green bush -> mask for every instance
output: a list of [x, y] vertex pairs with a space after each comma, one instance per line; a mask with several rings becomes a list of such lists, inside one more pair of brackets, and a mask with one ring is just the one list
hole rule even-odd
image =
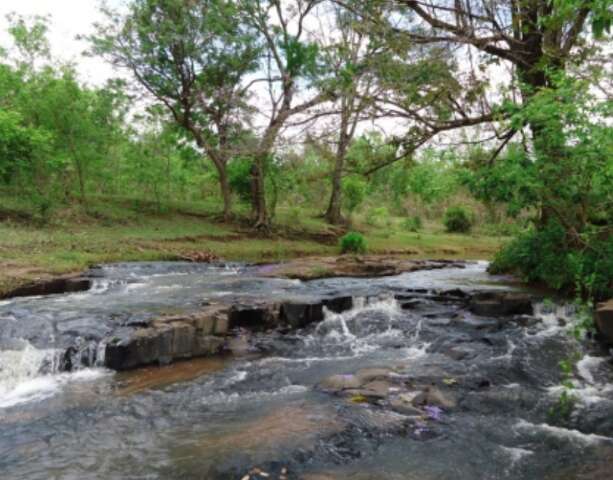
[[251, 168], [253, 164], [252, 159], [245, 157], [236, 157], [230, 161], [227, 168], [230, 187], [239, 197], [244, 202], [250, 201], [252, 192], [251, 189]]
[[373, 208], [369, 210], [366, 216], [365, 220], [368, 225], [373, 226], [382, 226], [386, 224], [386, 220], [389, 220], [389, 213], [387, 207], [376, 207], [378, 208]]
[[541, 229], [532, 229], [520, 235], [502, 249], [496, 256], [490, 267], [490, 273], [519, 273], [526, 282], [543, 283], [557, 290], [575, 290], [582, 296], [603, 299], [613, 294], [613, 237], [602, 238], [585, 236], [587, 244], [577, 248], [572, 247], [564, 227], [555, 221], [551, 221]]
[[362, 179], [355, 176], [351, 176], [344, 179], [342, 187], [343, 191], [343, 196], [345, 207], [350, 214], [354, 212], [357, 208], [365, 199], [367, 192], [367, 183]]
[[402, 224], [402, 228], [406, 231], [411, 232], [417, 232], [421, 230], [423, 226], [422, 221], [420, 216], [416, 215], [405, 219]]
[[355, 232], [349, 232], [341, 238], [340, 244], [342, 253], [351, 253], [362, 254], [366, 253], [367, 249], [367, 245], [366, 241], [363, 236], [359, 233]]
[[295, 206], [293, 206], [288, 209], [287, 214], [287, 219], [289, 223], [295, 226], [300, 224], [302, 219], [304, 218], [304, 214], [303, 210], [299, 207]]
[[473, 223], [473, 213], [467, 208], [460, 206], [455, 206], [447, 209], [444, 216], [443, 222], [446, 228], [447, 232], [456, 233], [466, 233], [471, 230]]

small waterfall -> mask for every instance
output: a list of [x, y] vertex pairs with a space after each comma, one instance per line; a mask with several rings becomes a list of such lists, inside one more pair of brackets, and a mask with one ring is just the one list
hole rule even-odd
[[543, 337], [549, 337], [565, 331], [571, 328], [576, 312], [576, 307], [571, 304], [553, 304], [549, 302], [535, 303], [534, 310], [534, 316], [541, 320], [543, 327], [536, 335]]
[[[354, 297], [352, 308], [341, 313], [337, 313], [324, 309], [324, 319], [316, 328], [309, 342], [319, 345], [324, 355], [361, 355], [379, 348], [384, 345], [397, 344], [406, 341], [407, 336], [416, 343], [419, 336], [420, 325], [406, 323], [399, 303], [393, 295], [374, 297]], [[406, 332], [408, 326], [411, 332]]]
[[19, 384], [45, 374], [51, 374], [59, 372], [62, 358], [62, 351], [53, 349], [38, 350], [26, 341], [16, 341], [9, 349], [0, 351], [0, 397], [5, 395]]
[[82, 341], [75, 346], [66, 350], [60, 349], [38, 349], [26, 340], [13, 340], [10, 345], [5, 345], [0, 351], [0, 409], [35, 400], [41, 400], [50, 396], [62, 385], [72, 380], [88, 378], [96, 375], [96, 371], [88, 367], [102, 367], [104, 363], [105, 344]]
[[[316, 327], [316, 333], [326, 336], [332, 336], [348, 340], [353, 340], [366, 334], [372, 333], [373, 329], [390, 331], [392, 327], [392, 321], [398, 314], [401, 310], [399, 303], [393, 296], [386, 296], [384, 297], [354, 297], [352, 309], [340, 313], [336, 313], [324, 308], [324, 320]], [[364, 313], [378, 313], [382, 314], [378, 316], [371, 315], [366, 318]]]

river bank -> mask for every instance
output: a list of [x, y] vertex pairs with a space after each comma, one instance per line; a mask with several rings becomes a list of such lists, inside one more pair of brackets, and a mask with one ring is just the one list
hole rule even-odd
[[[28, 216], [0, 211], [0, 297], [21, 286], [34, 282], [47, 281], [64, 275], [77, 275], [92, 265], [125, 261], [162, 261], [223, 259], [229, 261], [263, 262], [287, 260], [307, 256], [338, 255], [338, 239], [346, 230], [330, 227], [313, 212], [305, 212], [305, 217], [297, 220], [281, 210], [276, 219], [276, 226], [270, 235], [258, 236], [250, 229], [246, 218], [239, 213], [235, 222], [222, 223], [209, 208], [177, 205], [159, 211], [151, 205], [106, 200], [92, 205], [87, 209], [77, 206], [58, 211], [48, 223], [40, 224]], [[444, 233], [440, 225], [426, 225], [423, 231], [416, 233], [403, 231], [399, 220], [381, 228], [362, 224], [355, 225], [367, 238], [369, 253], [383, 255], [393, 254], [408, 259], [445, 258], [454, 259], [490, 259], [507, 238], [489, 236], [482, 233], [471, 235], [455, 235]]]

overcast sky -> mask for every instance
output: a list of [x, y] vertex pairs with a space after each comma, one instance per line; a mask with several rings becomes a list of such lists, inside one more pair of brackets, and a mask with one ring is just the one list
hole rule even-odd
[[[79, 56], [87, 47], [87, 43], [76, 39], [76, 35], [91, 33], [93, 24], [102, 19], [98, 10], [99, 0], [0, 0], [0, 45], [8, 46], [9, 38], [6, 32], [8, 25], [6, 15], [12, 12], [23, 15], [47, 15], [51, 17], [49, 38], [54, 56], [67, 61], [74, 60], [78, 70], [83, 80], [89, 83], [98, 85], [104, 83], [106, 79], [114, 75], [112, 68], [102, 60], [98, 58], [83, 58]], [[111, 4], [120, 2], [120, 0], [111, 0]]]

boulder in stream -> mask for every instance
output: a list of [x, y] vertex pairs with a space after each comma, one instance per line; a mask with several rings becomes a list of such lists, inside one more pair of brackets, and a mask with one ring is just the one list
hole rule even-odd
[[191, 315], [163, 317], [152, 321], [149, 327], [134, 329], [125, 328], [114, 333], [112, 337], [106, 340], [105, 357], [105, 366], [117, 370], [126, 370], [152, 364], [167, 364], [176, 360], [213, 355], [221, 352], [225, 342], [224, 336], [228, 331], [228, 309], [219, 305], [212, 305], [199, 312]]
[[598, 305], [595, 314], [595, 323], [605, 342], [609, 344], [613, 345], [613, 299]]

